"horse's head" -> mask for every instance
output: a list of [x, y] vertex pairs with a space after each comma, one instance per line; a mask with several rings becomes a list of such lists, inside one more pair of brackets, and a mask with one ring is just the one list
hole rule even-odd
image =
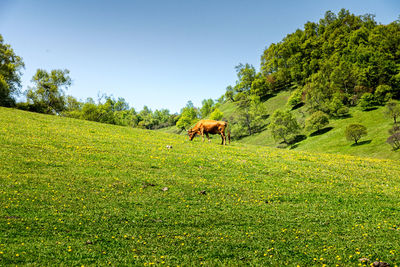
[[188, 131], [189, 139], [191, 142], [196, 135], [198, 133], [192, 129], [189, 129]]

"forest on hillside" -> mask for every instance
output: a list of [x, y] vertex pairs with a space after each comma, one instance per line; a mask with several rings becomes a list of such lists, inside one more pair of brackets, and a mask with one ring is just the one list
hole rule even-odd
[[[343, 8], [336, 14], [328, 10], [318, 22], [306, 22], [303, 28], [289, 34], [279, 42], [269, 45], [262, 54], [259, 69], [249, 64], [240, 64], [236, 66], [237, 80], [235, 84], [227, 86], [226, 93], [217, 100], [204, 99], [201, 107], [196, 107], [190, 102], [182, 108], [180, 114], [172, 114], [166, 109], [152, 111], [145, 106], [142, 111], [136, 111], [121, 97], [117, 99], [111, 96], [102, 95], [82, 101], [65, 93], [72, 81], [68, 70], [57, 69], [49, 71], [38, 69], [32, 80], [35, 85], [24, 90], [25, 102], [16, 103], [16, 98], [21, 92], [21, 77], [24, 64], [21, 57], [16, 55], [10, 45], [6, 44], [0, 34], [0, 105], [15, 107], [25, 110], [114, 124], [151, 129], [174, 126], [181, 130], [187, 129], [201, 118], [222, 119], [229, 120], [233, 126], [234, 137], [239, 138], [265, 130], [267, 126], [281, 138], [282, 127], [299, 129], [290, 112], [302, 106], [306, 108], [309, 122], [314, 117], [342, 118], [348, 115], [350, 107], [360, 106], [364, 111], [400, 98], [400, 19], [386, 25], [379, 24], [371, 14], [356, 15]], [[290, 90], [291, 95], [285, 108], [269, 115], [262, 103], [283, 90]], [[234, 103], [235, 107], [233, 114], [225, 115], [219, 108], [226, 103]], [[272, 118], [266, 123], [267, 116]]]
[[250, 64], [241, 64], [236, 67], [238, 80], [235, 85], [228, 86], [224, 98], [237, 104], [241, 115], [237, 116], [236, 121], [247, 129], [249, 136], [260, 127], [262, 110], [258, 110], [261, 102], [283, 90], [291, 90], [291, 95], [288, 101], [288, 108], [293, 110], [305, 104], [310, 115], [318, 110], [331, 117], [343, 117], [347, 115], [350, 107], [358, 105], [365, 110], [384, 104], [391, 99], [399, 99], [400, 95], [400, 19], [387, 25], [378, 24], [371, 14], [357, 16], [344, 9], [337, 14], [328, 11], [318, 23], [312, 22], [307, 22], [303, 29], [299, 29], [285, 37], [281, 42], [272, 44], [263, 51], [259, 72]]

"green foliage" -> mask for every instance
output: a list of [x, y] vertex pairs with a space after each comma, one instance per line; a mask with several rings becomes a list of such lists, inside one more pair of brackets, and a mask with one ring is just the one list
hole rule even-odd
[[325, 127], [325, 126], [329, 124], [329, 120], [328, 115], [321, 111], [316, 111], [318, 112], [314, 112], [311, 116], [306, 119], [306, 128], [309, 130], [316, 130], [318, 131]]
[[226, 100], [229, 101], [233, 102], [234, 100], [234, 91], [233, 87], [229, 85], [230, 86], [227, 86], [226, 90], [225, 95], [224, 95]]
[[397, 119], [400, 115], [400, 104], [396, 101], [392, 100], [388, 102], [385, 107], [385, 111], [384, 112], [387, 117], [393, 118], [395, 124], [397, 123]]
[[210, 114], [209, 119], [214, 120], [220, 120], [222, 119], [224, 115], [220, 110], [219, 108], [215, 108], [213, 112]]
[[292, 93], [289, 98], [288, 101], [289, 106], [294, 107], [302, 103], [303, 100], [302, 99], [303, 93], [302, 88], [297, 87]]
[[253, 83], [256, 77], [256, 72], [255, 68], [251, 65], [247, 64], [243, 65], [244, 64], [240, 64], [235, 67], [237, 74], [238, 79], [235, 86], [234, 87], [234, 92], [238, 94], [243, 93], [249, 93], [251, 89]]
[[356, 142], [354, 143], [357, 144], [358, 144], [359, 139], [363, 136], [367, 135], [367, 131], [366, 127], [360, 124], [351, 124], [347, 126], [345, 131], [345, 135], [347, 139], [347, 140]]
[[189, 101], [186, 106], [186, 107], [181, 110], [181, 114], [177, 122], [176, 123], [176, 127], [177, 127], [182, 130], [186, 130], [190, 128], [199, 118], [198, 117], [198, 113], [196, 109], [191, 101]]
[[4, 43], [2, 35], [0, 33], [0, 106], [8, 106], [6, 107], [14, 106], [15, 101], [14, 97], [19, 94], [19, 89], [21, 86], [21, 69], [25, 68], [21, 57], [17, 56], [14, 52], [10, 45]]
[[202, 102], [202, 107], [200, 109], [200, 114], [201, 118], [205, 118], [208, 117], [211, 112], [213, 112], [214, 108], [215, 108], [215, 104], [213, 100], [211, 99], [204, 99]]
[[376, 102], [380, 105], [383, 105], [393, 97], [393, 90], [391, 86], [387, 85], [379, 85], [376, 89], [374, 94]]
[[36, 85], [32, 88], [29, 88], [26, 94], [28, 101], [36, 107], [38, 112], [50, 114], [58, 114], [66, 109], [66, 102], [64, 90], [65, 90], [71, 85], [72, 81], [68, 75], [70, 70], [52, 70], [49, 74], [46, 70], [38, 69], [34, 76], [33, 75], [32, 82]]
[[[236, 69], [239, 78], [234, 87], [228, 87], [227, 95], [237, 101], [241, 98], [240, 94], [244, 92], [262, 97], [289, 88], [295, 83], [298, 89], [294, 91], [289, 103], [290, 107], [298, 104], [303, 100], [314, 111], [320, 110], [333, 116], [340, 117], [348, 114], [348, 106], [357, 104], [358, 99], [365, 93], [371, 93], [375, 95], [375, 100], [363, 98], [361, 103], [367, 109], [378, 104], [382, 105], [391, 97], [400, 97], [400, 75], [398, 69], [400, 49], [400, 22], [396, 21], [386, 25], [378, 25], [371, 14], [357, 16], [344, 9], [337, 14], [328, 11], [319, 23], [307, 22], [303, 29], [299, 29], [288, 35], [280, 42], [269, 46], [264, 52], [261, 59], [261, 72], [256, 72], [253, 66], [240, 64]], [[306, 97], [301, 99], [303, 91]]]
[[332, 116], [337, 117], [343, 117], [349, 114], [349, 108], [343, 104], [343, 95], [339, 94], [335, 94], [331, 100], [329, 101], [328, 106], [329, 112]]
[[234, 115], [229, 119], [233, 123], [237, 125], [232, 128], [232, 135], [235, 138], [240, 138], [247, 135], [251, 135], [260, 131], [264, 125], [264, 121], [263, 118], [266, 114], [265, 107], [258, 96], [247, 94], [241, 93], [243, 94], [238, 94], [237, 101], [238, 108]]
[[295, 134], [299, 132], [300, 128], [296, 120], [290, 111], [277, 110], [272, 114], [271, 119], [271, 121], [268, 127], [272, 134], [275, 140], [278, 140], [283, 139], [284, 143], [288, 143], [289, 139]]
[[373, 94], [371, 93], [364, 93], [361, 98], [359, 103], [360, 107], [364, 110], [368, 110], [374, 108], [377, 104], [377, 103]]
[[118, 98], [117, 100], [110, 96], [102, 96], [97, 103], [91, 98], [87, 99], [83, 104], [74, 98], [68, 95], [67, 100], [66, 109], [62, 114], [63, 116], [110, 124], [111, 124], [149, 129], [157, 129], [170, 126], [175, 125], [176, 121], [175, 119], [176, 115], [170, 114], [168, 109], [155, 110], [154, 112], [146, 106], [144, 106], [143, 110], [137, 113], [134, 108], [130, 108], [129, 105], [124, 98]]

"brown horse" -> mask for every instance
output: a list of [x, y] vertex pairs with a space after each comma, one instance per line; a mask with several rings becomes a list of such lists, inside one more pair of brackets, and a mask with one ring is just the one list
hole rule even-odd
[[[221, 145], [226, 145], [226, 138], [225, 131], [228, 127], [228, 123], [224, 121], [206, 120], [200, 120], [194, 127], [188, 130], [188, 133], [190, 141], [192, 141], [194, 137], [198, 134], [202, 136], [203, 143], [204, 141], [204, 133], [207, 137], [210, 143], [210, 139], [208, 134], [220, 134], [222, 139], [222, 141]], [[228, 135], [229, 145], [230, 143], [230, 132], [228, 128]]]

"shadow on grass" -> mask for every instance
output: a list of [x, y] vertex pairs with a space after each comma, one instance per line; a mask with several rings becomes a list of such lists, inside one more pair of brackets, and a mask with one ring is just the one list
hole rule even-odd
[[291, 111], [292, 109], [292, 111], [297, 109], [305, 105], [303, 104], [305, 103], [300, 103], [292, 107]]
[[291, 150], [296, 148], [300, 145], [297, 143], [291, 146], [290, 147], [289, 149]]
[[372, 111], [377, 109], [377, 107], [373, 107], [365, 109], [362, 111]]
[[352, 147], [359, 146], [366, 144], [369, 144], [373, 141], [371, 140], [365, 140], [367, 141], [363, 141], [356, 143], [355, 143], [351, 145]]
[[350, 114], [344, 114], [346, 115], [336, 116], [334, 117], [337, 119], [343, 119], [352, 118], [352, 115]]
[[297, 142], [298, 143], [306, 139], [308, 137], [305, 135], [296, 135], [295, 137], [288, 142], [287, 143], [284, 141], [281, 142], [275, 147], [278, 148], [284, 149], [290, 147], [288, 148], [292, 149], [298, 146]]
[[333, 127], [327, 127], [322, 129], [321, 129], [314, 132], [310, 134], [310, 137], [321, 135], [326, 133], [333, 129]]

